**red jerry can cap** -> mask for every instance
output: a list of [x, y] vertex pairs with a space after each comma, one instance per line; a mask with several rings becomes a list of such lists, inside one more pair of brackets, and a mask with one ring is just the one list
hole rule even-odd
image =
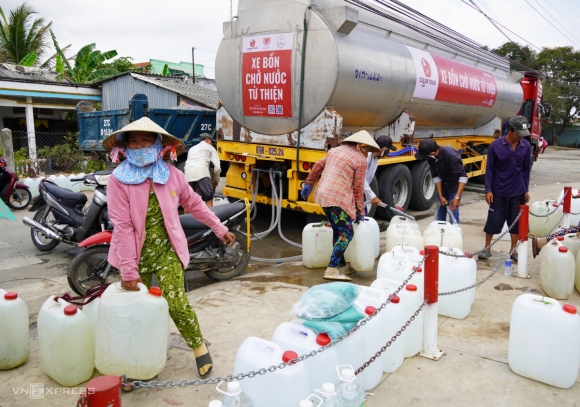
[[560, 246], [562, 247], [559, 247], [559, 252], [564, 253], [568, 252], [568, 248], [564, 246]]
[[575, 314], [577, 313], [577, 309], [574, 305], [570, 304], [564, 304], [563, 309], [566, 312], [571, 314]]
[[376, 308], [372, 306], [368, 306], [365, 308], [365, 312], [367, 315], [371, 315], [376, 312]]
[[413, 284], [409, 284], [407, 285], [406, 286], [406, 290], [409, 291], [417, 291], [417, 286]]
[[416, 267], [416, 272], [420, 273], [420, 272], [424, 271], [422, 269], [422, 267], [418, 267], [417, 269]]
[[158, 287], [154, 286], [149, 289], [148, 293], [154, 296], [161, 297], [162, 295], [162, 290]]
[[558, 236], [555, 238], [559, 241], [563, 241], [564, 239], [564, 237], [562, 236]]
[[64, 308], [64, 314], [69, 316], [71, 315], [75, 315], [77, 312], [77, 307], [74, 305], [69, 305]]
[[325, 346], [329, 344], [330, 344], [331, 341], [329, 337], [326, 333], [322, 333], [318, 335], [316, 339], [316, 343], [321, 346]]
[[400, 297], [396, 296], [394, 296], [390, 299], [390, 303], [399, 304], [400, 302]]
[[4, 299], [7, 300], [13, 300], [17, 299], [18, 296], [16, 292], [6, 292], [4, 296]]
[[298, 354], [296, 352], [289, 350], [290, 351], [285, 351], [282, 356], [282, 359], [284, 363], [286, 363], [290, 361], [298, 358]]
[[425, 250], [420, 250], [420, 255], [424, 255], [423, 256], [425, 255]]

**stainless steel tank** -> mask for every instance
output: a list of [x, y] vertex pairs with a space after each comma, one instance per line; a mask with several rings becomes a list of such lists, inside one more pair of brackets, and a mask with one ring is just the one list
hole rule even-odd
[[[415, 129], [472, 129], [488, 123], [496, 117], [505, 118], [517, 114], [522, 103], [521, 74], [510, 72], [508, 63], [493, 66], [484, 60], [475, 60], [406, 27], [339, 0], [239, 0], [238, 19], [224, 24], [224, 35], [216, 59], [216, 86], [224, 106], [235, 121], [253, 131], [264, 134], [285, 134], [297, 130], [299, 103], [304, 18], [308, 23], [305, 59], [302, 127], [308, 124], [328, 106], [334, 108], [343, 118], [343, 128], [348, 130], [381, 128], [391, 124], [404, 112], [415, 119]], [[287, 83], [282, 85], [278, 74], [275, 91], [263, 90], [266, 81], [275, 79], [273, 68], [285, 69], [274, 64], [250, 66], [251, 52], [256, 52], [258, 63], [266, 56], [282, 55], [282, 48], [287, 48]], [[262, 104], [249, 114], [247, 108], [251, 103]], [[248, 94], [266, 99], [259, 102], [248, 99]], [[258, 47], [265, 47], [270, 54], [258, 53]], [[277, 111], [282, 96], [286, 107]], [[437, 88], [431, 94], [423, 85]], [[455, 85], [460, 96], [446, 95], [455, 92]], [[255, 73], [262, 78], [257, 85]]]

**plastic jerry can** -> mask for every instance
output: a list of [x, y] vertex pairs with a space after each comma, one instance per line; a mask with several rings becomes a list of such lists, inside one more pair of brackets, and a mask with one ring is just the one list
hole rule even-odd
[[[439, 282], [438, 289], [439, 293], [447, 292], [460, 289], [475, 284], [477, 277], [477, 264], [475, 259], [462, 257], [458, 258], [448, 256], [442, 253], [448, 253], [456, 255], [465, 255], [461, 250], [448, 247], [442, 247], [439, 251]], [[462, 319], [469, 315], [471, 308], [475, 298], [475, 288], [452, 295], [444, 296], [440, 296], [438, 300], [438, 314], [457, 319]]]
[[[400, 299], [397, 295], [391, 298], [390, 303], [381, 311], [385, 328], [385, 343], [393, 338], [405, 323], [405, 312], [404, 308], [400, 303]], [[389, 373], [395, 372], [402, 364], [404, 360], [406, 333], [404, 330], [403, 332], [391, 346], [384, 352], [383, 371]]]
[[413, 266], [418, 265], [424, 257], [425, 253], [423, 249], [420, 250], [414, 247], [408, 246], [395, 246], [391, 251], [392, 253], [399, 254], [403, 254], [408, 256]]
[[439, 231], [442, 229], [455, 231], [461, 235], [462, 234], [462, 230], [461, 229], [458, 225], [450, 223], [451, 222], [441, 221], [434, 221], [430, 223], [426, 229], [433, 229]]
[[354, 231], [354, 235], [345, 252], [345, 260], [358, 272], [364, 272], [373, 271], [375, 262], [374, 251], [374, 244], [368, 244], [373, 241], [373, 233], [370, 226], [368, 226], [366, 222], [353, 223]]
[[168, 305], [159, 287], [152, 287], [149, 291], [144, 284], [138, 284], [139, 291], [128, 291], [123, 289], [120, 282], [110, 285], [101, 296], [98, 314], [98, 324], [100, 328], [96, 334], [96, 350], [95, 365], [101, 374], [120, 376], [124, 374], [130, 378], [142, 380], [150, 379], [159, 374], [165, 366], [167, 357], [169, 321]]
[[15, 292], [9, 292], [0, 288], [0, 370], [5, 370], [14, 368], [23, 364], [27, 361], [29, 354], [29, 317], [27, 305]]
[[516, 299], [512, 309], [510, 329], [508, 359], [510, 368], [517, 374], [560, 388], [571, 388], [577, 380], [580, 365], [580, 319], [575, 306], [568, 304], [561, 306], [557, 300], [532, 294], [523, 294]]
[[399, 226], [401, 226], [412, 229], [419, 230], [419, 225], [414, 221], [402, 216], [395, 216], [393, 217], [392, 217], [389, 224], [389, 228], [387, 230], [392, 227]]
[[[570, 225], [574, 226], [580, 224], [580, 199], [576, 199], [572, 198], [571, 201]], [[562, 190], [557, 198], [557, 202], [563, 202], [564, 194], [564, 190]], [[578, 189], [572, 188], [571, 192], [573, 197], [574, 196], [578, 195], [580, 191]]]
[[378, 224], [374, 218], [369, 217], [365, 217], [365, 222], [369, 227], [371, 230], [373, 238], [374, 257], [375, 259], [379, 257], [380, 251], [380, 228]]
[[574, 290], [575, 270], [576, 266], [574, 257], [567, 247], [563, 246], [559, 240], [554, 239], [544, 246], [540, 252], [540, 285], [546, 294], [552, 298], [559, 299], [568, 299]]
[[424, 239], [419, 230], [411, 229], [406, 229], [396, 228], [386, 232], [386, 252], [392, 251], [395, 246], [409, 246], [414, 247], [419, 250], [425, 249]]
[[[286, 367], [264, 375], [257, 375], [252, 378], [246, 378], [240, 382], [242, 391], [253, 401], [255, 407], [277, 406], [282, 407], [295, 407], [310, 394], [310, 382], [309, 373], [303, 362], [297, 362]], [[265, 368], [295, 359], [299, 356], [296, 352], [289, 350], [285, 351], [275, 343], [256, 337], [248, 337], [242, 344], [236, 355], [234, 370], [234, 374], [245, 373]]]
[[576, 258], [577, 254], [580, 250], [580, 237], [578, 234], [574, 233], [568, 233], [570, 234], [566, 234], [563, 236], [558, 236], [557, 238], [561, 241], [562, 245], [567, 247], [574, 257]]
[[221, 381], [216, 387], [217, 391], [223, 394], [221, 402], [224, 407], [255, 407], [252, 401], [241, 389], [240, 383], [236, 381], [228, 382], [226, 391], [220, 389], [220, 385], [225, 382]]
[[[92, 337], [96, 342], [96, 336], [98, 320], [98, 309], [101, 295], [87, 304], [83, 305], [82, 309], [84, 314], [86, 315], [89, 320], [90, 324]], [[86, 302], [88, 300], [88, 299], [84, 301]]]
[[[394, 248], [391, 252], [384, 253], [379, 260], [377, 271], [377, 279], [383, 278], [395, 280], [402, 282], [407, 279], [413, 270], [413, 263], [408, 255], [404, 254]], [[421, 293], [423, 292], [424, 281], [423, 272], [422, 274], [422, 267], [420, 272], [414, 274], [409, 283], [417, 285], [417, 286]]]
[[[562, 217], [563, 211], [563, 207], [557, 205], [556, 201], [552, 200], [546, 201], [539, 201], [532, 204], [529, 209], [530, 216], [529, 217], [529, 234], [533, 236], [543, 236], [547, 234], [557, 226], [559, 221]], [[543, 217], [531, 216], [534, 215], [545, 215], [551, 213], [548, 217]]]
[[425, 246], [432, 245], [443, 247], [449, 247], [456, 248], [463, 251], [463, 242], [461, 229], [457, 226], [454, 226], [447, 222], [437, 221], [431, 223], [428, 228], [424, 231], [423, 235], [425, 243]]
[[580, 250], [576, 257], [575, 270], [575, 285], [576, 289], [580, 292]]
[[322, 389], [317, 389], [315, 390], [319, 395], [322, 401], [319, 407], [343, 407], [342, 403], [340, 402], [339, 397], [336, 391], [336, 386], [332, 383], [326, 383], [322, 385]]
[[310, 394], [305, 400], [301, 400], [299, 404], [299, 407], [322, 407], [323, 405], [323, 399], [319, 396], [315, 394]]
[[354, 369], [350, 366], [337, 366], [337, 370], [340, 383], [337, 388], [337, 394], [342, 406], [345, 407], [364, 407], [365, 403], [365, 397], [363, 389], [356, 383]]
[[333, 249], [333, 231], [328, 222], [322, 222], [320, 223], [313, 223], [306, 225], [302, 233], [302, 254], [304, 267], [309, 268], [318, 268], [327, 267], [330, 261]]
[[[366, 350], [365, 337], [360, 329], [355, 331], [354, 331], [347, 337], [333, 346], [336, 348], [339, 355], [339, 364], [343, 365], [362, 366], [367, 361], [366, 356]], [[357, 375], [355, 380], [359, 386], [363, 387], [366, 371], [366, 369]], [[296, 323], [293, 320], [292, 323]]]
[[[422, 310], [405, 331], [405, 348], [404, 357], [408, 358], [414, 356], [422, 350], [423, 340], [423, 325], [424, 313]], [[404, 319], [406, 323], [424, 301], [422, 296], [420, 295], [416, 286], [412, 284], [409, 284], [396, 295], [400, 298], [400, 303], [404, 309]], [[394, 293], [402, 283], [398, 281], [387, 279], [377, 279], [371, 285], [371, 287], [381, 289], [386, 292], [388, 297]], [[395, 329], [397, 331], [403, 326], [401, 325]]]
[[60, 384], [68, 387], [77, 385], [91, 378], [94, 368], [94, 341], [91, 334], [90, 322], [81, 310], [59, 298], [57, 303], [52, 295], [44, 303], [39, 311], [37, 323], [40, 359], [43, 371], [54, 380]]
[[[387, 341], [383, 309], [378, 314], [361, 326], [360, 330], [365, 338], [366, 352], [365, 361], [368, 360], [378, 352]], [[364, 286], [360, 286], [360, 293], [354, 304], [360, 311], [368, 317], [376, 311], [381, 305], [387, 301], [387, 295], [383, 290]], [[382, 378], [383, 368], [385, 353], [383, 353], [375, 362], [365, 369], [365, 378], [363, 386], [363, 390], [370, 390], [377, 386]]]
[[[284, 322], [279, 325], [273, 334], [271, 340], [283, 349], [290, 349], [296, 352], [300, 356], [319, 350], [323, 346], [328, 345], [331, 341], [327, 334], [318, 334], [306, 327], [298, 320], [291, 322]], [[310, 382], [310, 389], [320, 388], [324, 383], [331, 382], [336, 382], [336, 373], [335, 368], [339, 363], [340, 357], [336, 347], [332, 347], [311, 358], [304, 360], [304, 364], [309, 374]]]

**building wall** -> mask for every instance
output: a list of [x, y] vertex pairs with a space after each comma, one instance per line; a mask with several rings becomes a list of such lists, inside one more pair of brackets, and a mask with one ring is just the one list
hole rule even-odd
[[[150, 61], [152, 74], [163, 74], [163, 68], [167, 63], [169, 70], [182, 71], [191, 77], [192, 74], [192, 63], [182, 61], [178, 63], [168, 61], [152, 59]], [[195, 74], [196, 78], [205, 78], [204, 69], [204, 65], [200, 64], [195, 64]]]
[[[570, 128], [564, 130], [559, 139], [559, 146], [580, 146], [580, 128]], [[549, 144], [553, 144], [552, 138], [552, 134], [551, 130], [542, 131], [542, 135], [546, 140]]]
[[178, 96], [176, 93], [136, 79], [129, 74], [105, 82], [103, 83], [102, 94], [102, 111], [111, 110], [124, 109], [128, 108], [130, 99], [137, 93], [141, 93], [147, 96], [149, 103], [149, 108], [171, 108], [179, 105]]

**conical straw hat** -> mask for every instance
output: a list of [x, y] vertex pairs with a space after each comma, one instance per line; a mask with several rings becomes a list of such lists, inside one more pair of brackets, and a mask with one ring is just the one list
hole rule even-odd
[[358, 143], [368, 145], [371, 149], [371, 151], [377, 152], [381, 150], [380, 148], [368, 131], [363, 130], [353, 134], [342, 141], [343, 143], [347, 142], [354, 143]]
[[[172, 145], [174, 146], [178, 157], [184, 150], [184, 144], [182, 141], [168, 133], [167, 131], [147, 117], [142, 117], [142, 118], [131, 123], [119, 130], [110, 134], [103, 142], [103, 147], [110, 152], [115, 147], [126, 148], [125, 137], [125, 133], [136, 131], [142, 131], [162, 135], [162, 140], [161, 141], [163, 146]], [[170, 153], [168, 152], [164, 155], [164, 159], [168, 159]]]

